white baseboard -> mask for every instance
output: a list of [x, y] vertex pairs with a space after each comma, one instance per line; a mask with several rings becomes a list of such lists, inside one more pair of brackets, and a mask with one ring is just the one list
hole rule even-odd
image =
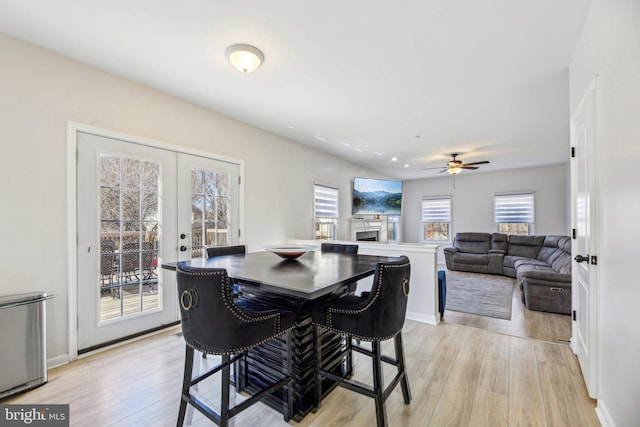
[[65, 353], [60, 355], [52, 357], [47, 359], [47, 369], [52, 369], [66, 364], [69, 363], [69, 357], [68, 353]]
[[419, 313], [407, 311], [405, 318], [416, 321], [433, 325], [438, 325], [439, 321], [439, 315], [437, 318], [433, 316], [426, 315], [422, 313]]
[[603, 427], [616, 427], [607, 408], [605, 404], [602, 400], [598, 400], [596, 408], [595, 407], [596, 414], [602, 426]]

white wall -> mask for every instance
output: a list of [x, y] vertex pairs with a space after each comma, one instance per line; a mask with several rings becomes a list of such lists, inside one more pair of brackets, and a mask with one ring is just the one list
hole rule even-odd
[[570, 100], [571, 112], [575, 110], [593, 77], [599, 74], [597, 98], [596, 138], [599, 186], [599, 260], [598, 264], [601, 294], [600, 305], [600, 369], [598, 393], [598, 406], [600, 413], [608, 424], [622, 427], [639, 425], [640, 413], [638, 398], [640, 394], [640, 376], [637, 371], [640, 358], [640, 322], [636, 317], [640, 300], [640, 287], [636, 262], [640, 259], [640, 225], [639, 221], [640, 205], [640, 132], [639, 128], [640, 108], [640, 0], [593, 0], [589, 15], [574, 55], [570, 70]]
[[288, 237], [312, 238], [313, 182], [319, 180], [337, 185], [341, 188], [341, 215], [350, 216], [351, 179], [355, 176], [376, 176], [373, 172], [164, 94], [0, 34], [0, 184], [2, 199], [0, 207], [0, 265], [3, 275], [0, 281], [0, 294], [6, 295], [34, 291], [47, 291], [56, 296], [48, 304], [48, 355], [50, 359], [68, 352], [68, 342], [66, 208], [66, 175], [69, 165], [65, 165], [66, 123], [71, 121], [245, 160], [245, 213], [244, 236], [249, 250], [257, 250], [268, 244], [282, 242]]
[[535, 220], [534, 233], [538, 235], [547, 235], [551, 234], [568, 235], [570, 229], [568, 212], [570, 209], [567, 179], [568, 164], [555, 165], [488, 172], [463, 172], [456, 176], [454, 189], [452, 176], [405, 181], [403, 188], [402, 226], [404, 242], [417, 242], [422, 239], [421, 202], [423, 197], [452, 195], [452, 233], [473, 231], [480, 232], [494, 232], [493, 206], [495, 193], [534, 190], [535, 194]]

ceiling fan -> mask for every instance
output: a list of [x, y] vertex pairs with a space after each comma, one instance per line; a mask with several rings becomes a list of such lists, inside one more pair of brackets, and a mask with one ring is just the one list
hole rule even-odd
[[[474, 170], [479, 168], [476, 165], [491, 163], [488, 161], [482, 161], [463, 164], [462, 161], [455, 159], [460, 153], [451, 153], [452, 160], [448, 161], [446, 166], [442, 168], [442, 169], [439, 173], [445, 172], [445, 171], [453, 175], [460, 173], [463, 169], [467, 169]], [[440, 167], [433, 167], [429, 168], [424, 168], [421, 170], [436, 169], [440, 169]]]

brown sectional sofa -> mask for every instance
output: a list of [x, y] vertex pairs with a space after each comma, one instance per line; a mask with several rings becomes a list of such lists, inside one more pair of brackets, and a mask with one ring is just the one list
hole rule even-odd
[[571, 239], [566, 236], [530, 236], [508, 235], [500, 233], [486, 233], [468, 232], [466, 233], [457, 233], [452, 247], [443, 249], [447, 268], [451, 270], [503, 275], [516, 278], [522, 291], [523, 302], [528, 309], [565, 314], [571, 314]]

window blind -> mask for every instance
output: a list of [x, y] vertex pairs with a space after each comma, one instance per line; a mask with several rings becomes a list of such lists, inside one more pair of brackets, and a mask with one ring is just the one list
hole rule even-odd
[[494, 197], [494, 223], [534, 223], [534, 193], [526, 193], [524, 194], [496, 195]]
[[314, 187], [314, 217], [331, 218], [338, 218], [338, 189], [326, 186], [315, 184]]
[[451, 197], [446, 197], [444, 198], [438, 198], [422, 199], [422, 222], [425, 223], [431, 222], [432, 223], [451, 223]]

